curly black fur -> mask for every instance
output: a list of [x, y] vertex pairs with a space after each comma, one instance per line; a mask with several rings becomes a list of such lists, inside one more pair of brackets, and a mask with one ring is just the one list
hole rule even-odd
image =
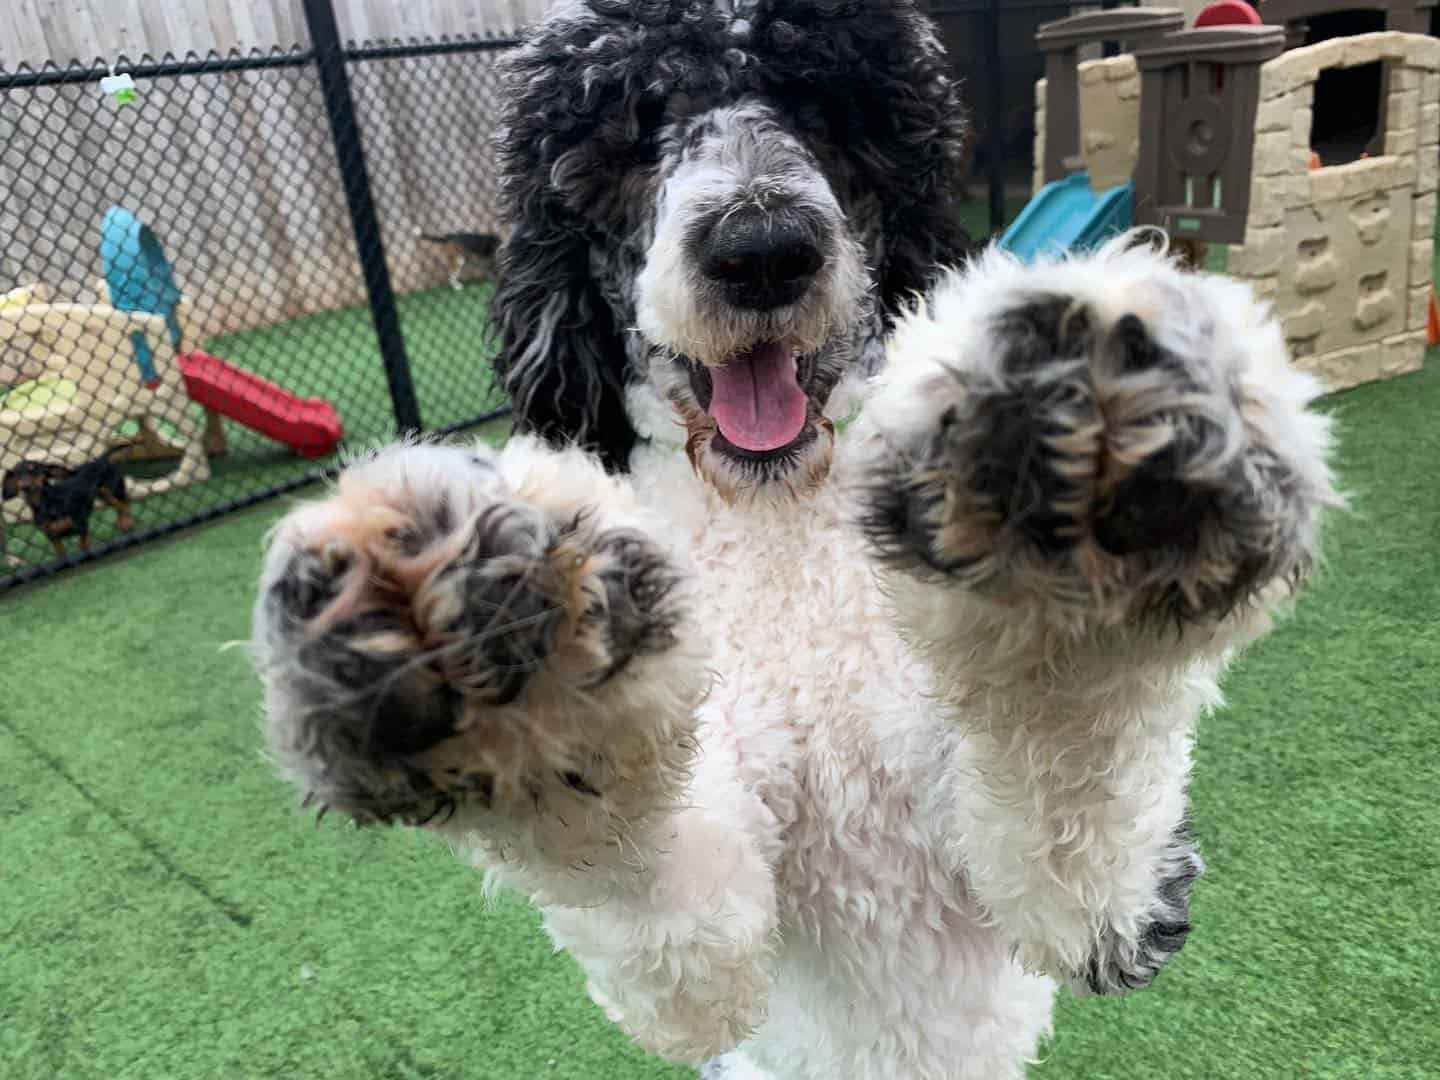
[[644, 344], [627, 340], [634, 316], [631, 292], [653, 216], [662, 144], [676, 125], [717, 106], [754, 96], [781, 110], [793, 132], [814, 154], [851, 220], [859, 223], [883, 312], [892, 316], [907, 296], [925, 288], [935, 267], [962, 261], [971, 241], [952, 215], [962, 178], [966, 123], [958, 89], [930, 24], [911, 0], [760, 0], [732, 15], [718, 11], [709, 0], [592, 0], [558, 8], [508, 64], [509, 105], [501, 148], [503, 214], [511, 226], [494, 304], [501, 349], [497, 365], [516, 406], [516, 427], [559, 441], [577, 440], [596, 451], [609, 468], [623, 470], [636, 437], [624, 410], [624, 391]]

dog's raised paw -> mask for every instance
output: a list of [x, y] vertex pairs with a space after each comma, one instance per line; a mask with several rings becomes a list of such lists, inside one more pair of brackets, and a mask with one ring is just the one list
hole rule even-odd
[[1191, 930], [1189, 915], [1191, 894], [1195, 883], [1204, 870], [1204, 864], [1184, 828], [1177, 833], [1165, 860], [1165, 867], [1152, 908], [1142, 925], [1137, 939], [1127, 940], [1109, 930], [1103, 935], [1087, 969], [1071, 982], [1079, 991], [1097, 994], [1117, 994], [1149, 985], [1168, 961], [1184, 947]]
[[315, 798], [360, 820], [420, 820], [464, 797], [483, 801], [515, 791], [532, 792], [559, 777], [569, 791], [595, 792], [597, 760], [603, 763], [607, 734], [600, 714], [581, 723], [584, 710], [603, 714], [605, 696], [636, 658], [660, 656], [675, 646], [684, 608], [677, 593], [683, 577], [654, 539], [597, 500], [534, 499], [509, 489], [488, 457], [431, 445], [393, 448], [347, 470], [332, 497], [300, 507], [278, 527], [271, 546], [255, 617], [255, 647], [266, 689], [271, 743], [286, 768]]
[[1223, 616], [1274, 582], [1298, 582], [1313, 564], [1319, 510], [1335, 500], [1325, 459], [1329, 443], [1324, 419], [1306, 409], [1317, 387], [1288, 364], [1279, 327], [1248, 291], [1229, 282], [1182, 273], [1151, 251], [1115, 247], [1093, 257], [1031, 267], [993, 259], [944, 281], [925, 306], [899, 325], [892, 347], [891, 371], [873, 404], [861, 493], [861, 523], [880, 557], [908, 572], [949, 580], [1008, 603], [1031, 603], [1118, 620], [1145, 613], [1183, 621]]

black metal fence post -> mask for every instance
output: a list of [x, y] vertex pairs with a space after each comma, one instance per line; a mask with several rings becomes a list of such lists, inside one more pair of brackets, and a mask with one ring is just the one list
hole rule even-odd
[[389, 273], [346, 66], [346, 61], [331, 0], [304, 0], [303, 5], [349, 211], [398, 431], [402, 434], [421, 431], [422, 423]]

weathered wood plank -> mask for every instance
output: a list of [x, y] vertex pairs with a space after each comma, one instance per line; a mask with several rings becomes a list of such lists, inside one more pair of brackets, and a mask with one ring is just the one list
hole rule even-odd
[[23, 60], [35, 65], [48, 56], [48, 45], [39, 21], [38, 9], [41, 0], [12, 0], [10, 4], [0, 5], [0, 66], [14, 70]]
[[[199, 52], [289, 46], [308, 42], [300, 0], [62, 0], [7, 0], [0, 4], [0, 64], [11, 69], [23, 61], [34, 65], [51, 58], [59, 62], [105, 56]], [[508, 33], [539, 18], [547, 6], [546, 0], [411, 0], [405, 4], [387, 0], [334, 0], [342, 38], [354, 41]]]

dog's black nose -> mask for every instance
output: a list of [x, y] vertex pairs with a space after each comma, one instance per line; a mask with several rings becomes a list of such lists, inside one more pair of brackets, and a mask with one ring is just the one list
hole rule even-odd
[[700, 251], [701, 272], [724, 288], [728, 297], [735, 306], [764, 311], [796, 302], [803, 296], [825, 261], [819, 246], [819, 230], [800, 215], [788, 211], [773, 212], [749, 208], [726, 215], [710, 231]]

